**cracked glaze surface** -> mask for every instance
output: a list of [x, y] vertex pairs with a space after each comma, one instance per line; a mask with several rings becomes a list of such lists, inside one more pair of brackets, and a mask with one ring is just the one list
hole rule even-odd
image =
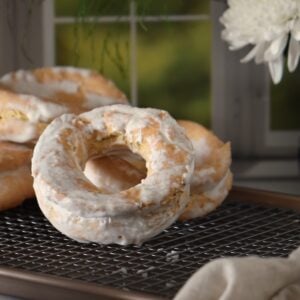
[[[32, 171], [34, 179], [34, 187], [40, 207], [51, 223], [59, 230], [68, 236], [82, 242], [88, 242], [128, 244], [133, 243], [138, 244], [159, 233], [175, 221], [182, 212], [189, 199], [189, 184], [194, 165], [194, 158], [192, 145], [183, 130], [167, 112], [159, 110], [135, 108], [125, 105], [115, 105], [108, 107], [98, 108], [78, 116], [72, 115], [63, 115], [52, 122], [46, 129], [40, 138], [34, 150], [32, 165]], [[95, 186], [84, 176], [83, 171], [86, 162], [90, 157], [104, 156], [111, 151], [125, 146], [142, 157], [146, 160], [147, 176], [139, 184], [124, 191], [113, 194], [105, 194]]]

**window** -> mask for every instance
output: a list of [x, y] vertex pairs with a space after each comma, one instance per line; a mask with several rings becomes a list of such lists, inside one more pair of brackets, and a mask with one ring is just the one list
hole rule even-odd
[[[209, 126], [224, 140], [231, 140], [235, 157], [240, 158], [254, 158], [279, 157], [296, 160], [297, 149], [299, 142], [299, 119], [297, 115], [299, 108], [298, 94], [285, 96], [293, 90], [299, 76], [299, 67], [296, 74], [284, 77], [284, 82], [277, 86], [271, 86], [268, 73], [263, 65], [258, 66], [253, 63], [241, 64], [240, 59], [247, 51], [230, 52], [227, 45], [219, 38], [222, 27], [218, 20], [226, 7], [226, 0], [201, 1], [165, 0], [166, 5], [163, 9], [160, 1], [150, 1], [134, 0], [130, 1], [104, 0], [93, 1], [101, 4], [117, 2], [123, 4], [115, 11], [102, 9], [89, 19], [96, 22], [93, 29], [102, 34], [86, 40], [83, 32], [89, 33], [89, 20], [80, 29], [74, 25], [74, 7], [84, 0], [61, 1], [45, 0], [2, 0], [0, 4], [0, 38], [6, 46], [1, 48], [0, 71], [4, 73], [19, 68], [31, 68], [43, 65], [64, 64], [74, 64], [78, 58], [73, 54], [77, 47], [88, 55], [79, 57], [78, 66], [102, 68], [127, 93], [133, 102], [141, 106], [155, 106], [166, 108], [177, 118], [190, 118]], [[107, 36], [107, 31], [116, 33], [108, 38], [106, 51], [123, 58], [124, 64], [121, 73], [113, 57], [101, 63], [103, 48], [97, 43]], [[82, 34], [83, 43], [76, 45], [70, 38], [76, 34]], [[140, 12], [138, 4], [147, 2], [155, 4]], [[281, 115], [285, 115], [285, 121], [278, 121]], [[94, 47], [100, 51], [90, 51]], [[119, 48], [114, 45], [119, 41]]]
[[87, 1], [87, 4], [96, 3], [97, 7], [85, 7], [87, 16], [91, 10], [94, 14], [85, 17], [82, 22], [74, 16], [74, 12], [78, 11], [79, 3], [84, 5], [85, 1], [64, 1], [60, 0], [55, 2], [56, 46], [56, 64], [63, 65], [73, 64], [84, 67], [95, 68], [114, 80], [129, 96], [133, 104], [143, 107], [156, 107], [168, 110], [175, 118], [188, 118], [209, 126], [211, 121], [210, 98], [210, 64], [211, 42], [211, 22], [209, 12], [209, 1], [200, 1], [166, 0], [163, 4], [156, 1], [113, 1], [109, 10], [106, 6], [109, 0]]

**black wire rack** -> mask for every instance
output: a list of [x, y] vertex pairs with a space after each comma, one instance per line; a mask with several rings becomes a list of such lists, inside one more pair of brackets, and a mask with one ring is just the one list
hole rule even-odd
[[29, 200], [18, 208], [0, 213], [0, 266], [18, 270], [29, 271], [42, 275], [53, 275], [73, 280], [78, 280], [84, 283], [93, 283], [103, 286], [109, 286], [120, 290], [141, 292], [168, 298], [172, 298], [189, 277], [199, 268], [212, 259], [230, 256], [239, 256], [258, 255], [263, 257], [276, 256], [286, 256], [300, 244], [300, 214], [288, 209], [264, 207], [259, 205], [228, 201], [208, 216], [181, 223], [177, 222], [158, 236], [140, 246], [131, 246], [83, 244], [74, 241], [62, 235], [44, 218], [34, 200]]

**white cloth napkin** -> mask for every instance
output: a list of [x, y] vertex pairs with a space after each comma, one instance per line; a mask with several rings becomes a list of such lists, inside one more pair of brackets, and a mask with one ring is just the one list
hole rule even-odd
[[217, 259], [207, 264], [196, 272], [185, 284], [174, 298], [174, 300], [270, 300], [289, 300], [300, 299], [300, 248], [298, 248], [287, 258], [261, 258], [253, 256]]

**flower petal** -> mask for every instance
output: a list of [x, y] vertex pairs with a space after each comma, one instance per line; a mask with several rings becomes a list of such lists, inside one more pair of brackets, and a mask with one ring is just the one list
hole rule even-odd
[[234, 36], [232, 36], [232, 33], [226, 30], [223, 30], [221, 33], [221, 38], [229, 43], [230, 47], [230, 50], [237, 50], [242, 48], [248, 44], [248, 42], [240, 39]]
[[286, 34], [282, 34], [272, 42], [268, 49], [265, 52], [264, 56], [264, 60], [269, 61], [275, 60], [279, 57], [280, 57], [286, 46], [288, 39], [288, 35]]
[[270, 45], [270, 42], [261, 42], [259, 45], [259, 46], [256, 53], [255, 60], [256, 64], [260, 64], [261, 63], [264, 61], [264, 54], [266, 50]]
[[288, 70], [291, 72], [295, 71], [299, 61], [300, 51], [300, 43], [292, 36], [291, 36], [289, 44], [288, 57]]
[[291, 35], [295, 40], [300, 41], [300, 19], [298, 18], [295, 22], [292, 30], [291, 31]]
[[252, 48], [252, 49], [245, 57], [240, 60], [241, 63], [245, 63], [248, 62], [256, 56], [257, 50], [259, 46], [259, 44], [256, 45], [256, 46]]
[[283, 73], [283, 57], [281, 56], [276, 59], [271, 61], [270, 60], [268, 64], [270, 73], [272, 78], [273, 83], [275, 84], [279, 83], [282, 77]]

